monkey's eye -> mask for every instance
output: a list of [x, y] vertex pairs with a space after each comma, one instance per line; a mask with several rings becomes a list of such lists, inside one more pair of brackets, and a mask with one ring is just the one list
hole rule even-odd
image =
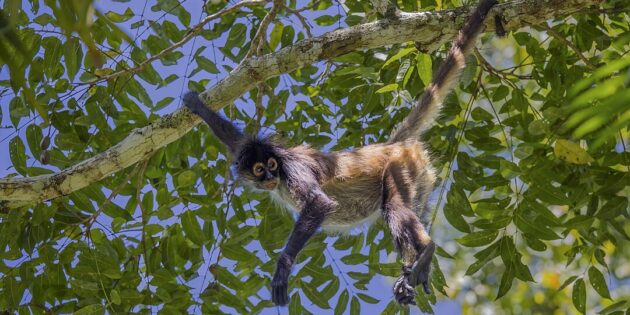
[[274, 171], [277, 169], [278, 165], [276, 160], [272, 157], [268, 159], [267, 168], [268, 166], [269, 170]]
[[255, 176], [259, 176], [263, 175], [264, 171], [264, 164], [260, 162], [257, 162], [253, 167], [252, 169], [253, 173]]

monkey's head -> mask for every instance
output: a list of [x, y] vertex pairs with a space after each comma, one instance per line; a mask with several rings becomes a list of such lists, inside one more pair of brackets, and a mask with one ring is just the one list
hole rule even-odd
[[240, 149], [235, 161], [237, 171], [240, 179], [248, 181], [253, 186], [258, 189], [265, 190], [274, 190], [280, 183], [282, 160], [280, 156], [280, 146], [267, 139], [252, 138], [246, 140], [240, 145]]

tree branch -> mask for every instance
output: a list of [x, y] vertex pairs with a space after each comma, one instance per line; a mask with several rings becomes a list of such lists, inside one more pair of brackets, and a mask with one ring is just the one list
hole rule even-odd
[[[301, 41], [270, 54], [245, 60], [227, 76], [201, 95], [205, 103], [217, 110], [229, 104], [262, 81], [316, 62], [340, 56], [355, 50], [367, 49], [411, 41], [417, 42], [429, 51], [433, 51], [453, 38], [471, 12], [471, 7], [435, 12], [403, 13], [396, 19], [383, 19], [376, 22], [359, 25], [327, 33], [321, 36]], [[48, 200], [71, 193], [98, 181], [116, 172], [145, 159], [157, 150], [180, 138], [200, 122], [199, 118], [182, 108], [142, 128], [136, 129], [125, 139], [109, 149], [58, 173], [24, 178], [0, 179], [0, 211]], [[493, 9], [489, 15], [500, 13], [506, 30], [515, 30], [526, 25], [538, 25], [550, 19], [562, 17], [587, 10], [592, 5], [599, 3], [603, 0], [520, 0], [501, 4]], [[494, 31], [494, 18], [488, 18], [486, 24], [486, 31]]]

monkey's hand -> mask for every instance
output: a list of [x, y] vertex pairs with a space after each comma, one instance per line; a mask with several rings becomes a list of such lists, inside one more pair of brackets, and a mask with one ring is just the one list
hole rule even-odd
[[277, 305], [283, 306], [288, 304], [289, 300], [288, 293], [288, 280], [293, 262], [284, 252], [280, 254], [277, 264], [277, 267], [271, 285], [272, 301]]
[[192, 112], [198, 115], [200, 114], [205, 107], [205, 106], [201, 101], [198, 93], [193, 91], [190, 91], [184, 95], [183, 100], [184, 105]]

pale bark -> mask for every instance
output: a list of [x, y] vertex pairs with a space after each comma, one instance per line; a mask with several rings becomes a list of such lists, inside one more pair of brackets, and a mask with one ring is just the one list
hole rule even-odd
[[[461, 8], [436, 12], [403, 13], [397, 18], [391, 18], [334, 31], [315, 38], [304, 40], [270, 54], [245, 60], [227, 76], [202, 94], [204, 101], [216, 110], [227, 105], [262, 81], [316, 62], [339, 56], [357, 50], [374, 48], [403, 42], [414, 41], [427, 52], [433, 51], [454, 37], [472, 8]], [[40, 202], [68, 194], [87, 186], [150, 156], [155, 151], [180, 138], [201, 121], [184, 109], [180, 109], [145, 127], [137, 129], [121, 142], [107, 150], [62, 171], [54, 174], [23, 178], [0, 179], [0, 210], [7, 210], [16, 207]], [[549, 19], [562, 17], [583, 11], [603, 0], [521, 0], [502, 4], [494, 8], [490, 15], [500, 14], [507, 31], [530, 25], [544, 23]], [[494, 18], [489, 18], [486, 31], [494, 31]]]

